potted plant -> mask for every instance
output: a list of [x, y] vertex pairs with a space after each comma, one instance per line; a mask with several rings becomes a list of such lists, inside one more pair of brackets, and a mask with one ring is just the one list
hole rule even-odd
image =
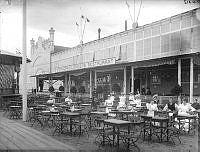
[[78, 90], [79, 93], [84, 94], [85, 92], [85, 87], [84, 86], [80, 86]]
[[181, 98], [180, 100], [181, 93], [183, 92], [182, 86], [181, 86], [178, 84], [173, 87], [175, 88], [172, 88], [171, 93], [176, 96], [178, 97], [178, 102], [180, 103]]
[[50, 93], [53, 93], [55, 89], [54, 88], [53, 86], [50, 86], [48, 90], [49, 90]]
[[64, 92], [64, 86], [60, 86], [59, 89], [59, 91]]
[[74, 86], [70, 88], [70, 92], [73, 93], [74, 96], [77, 92], [77, 90], [75, 86]]

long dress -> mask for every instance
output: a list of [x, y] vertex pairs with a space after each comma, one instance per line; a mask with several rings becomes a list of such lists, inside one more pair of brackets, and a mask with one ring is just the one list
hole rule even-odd
[[152, 116], [154, 116], [154, 111], [158, 111], [158, 109], [157, 104], [150, 104], [148, 103], [146, 104], [148, 111], [147, 115]]
[[[178, 107], [178, 115], [182, 116], [180, 115], [184, 116], [191, 115], [187, 112], [194, 111], [196, 110], [190, 105], [192, 104], [188, 103], [186, 104], [180, 104]], [[188, 131], [189, 127], [189, 120], [187, 119], [183, 119], [185, 120], [181, 120], [181, 122], [183, 125], [183, 129], [186, 131]]]

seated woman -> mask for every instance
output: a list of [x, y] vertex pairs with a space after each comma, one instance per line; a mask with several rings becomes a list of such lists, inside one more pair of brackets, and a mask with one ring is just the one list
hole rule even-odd
[[120, 100], [118, 104], [117, 109], [121, 108], [126, 107], [126, 96], [123, 92], [122, 94], [119, 98]]
[[178, 107], [178, 115], [187, 115], [191, 112], [195, 111], [195, 108], [192, 107], [190, 103], [187, 103], [185, 97], [182, 101], [182, 102]]
[[72, 98], [71, 100], [70, 96], [67, 96], [67, 98], [65, 98], [65, 104], [66, 102], [69, 106], [72, 102]]
[[113, 106], [114, 98], [114, 96], [108, 95], [108, 99], [106, 100], [105, 101], [105, 106]]
[[158, 111], [158, 107], [156, 101], [156, 100], [154, 97], [153, 100], [149, 103], [146, 104], [146, 106], [148, 110], [148, 111], [147, 115], [152, 116], [154, 116], [154, 111]]
[[167, 103], [163, 109], [163, 111], [173, 112], [175, 115], [178, 111], [178, 106], [174, 101], [172, 97], [170, 97], [169, 100], [169, 102]]
[[130, 92], [129, 99], [130, 104], [132, 104], [135, 99], [134, 93], [132, 92]]
[[[178, 107], [178, 115], [181, 115], [179, 116], [184, 115], [190, 115], [190, 112], [196, 111], [195, 110], [191, 105], [190, 103], [187, 103], [185, 97], [182, 101], [182, 102]], [[183, 127], [185, 131], [188, 131], [189, 127], [189, 122], [188, 124], [189, 120], [187, 119], [183, 119], [185, 120], [181, 120], [181, 122], [183, 125]]]
[[136, 107], [141, 107], [141, 99], [139, 94], [134, 96], [136, 97], [135, 98], [133, 103], [134, 105], [135, 103]]
[[55, 96], [51, 94], [49, 100], [47, 100], [47, 104], [54, 104], [55, 102]]

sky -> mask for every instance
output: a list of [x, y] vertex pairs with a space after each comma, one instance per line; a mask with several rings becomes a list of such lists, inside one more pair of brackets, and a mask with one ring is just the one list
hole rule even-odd
[[[126, 19], [128, 23], [128, 29], [130, 29], [132, 25], [131, 15], [134, 19], [134, 11], [135, 13], [135, 18], [137, 18], [140, 6], [141, 0], [135, 0], [135, 11], [134, 10], [134, 0], [127, 0], [128, 5], [126, 4], [126, 0], [27, 0], [27, 54], [30, 58], [30, 41], [32, 38], [37, 41], [38, 37], [42, 35], [45, 39], [49, 38], [49, 30], [52, 26], [55, 30], [55, 45], [70, 47], [73, 47], [79, 44], [80, 40], [79, 36], [81, 29], [81, 16], [87, 17], [90, 21], [85, 23], [85, 30], [83, 40], [84, 44], [86, 42], [92, 41], [98, 38], [98, 28], [101, 28], [101, 37], [103, 37], [124, 31], [125, 23]], [[11, 4], [9, 6], [6, 0], [0, 0], [0, 48], [7, 51], [15, 53], [17, 50], [22, 52], [22, 0], [10, 0]], [[186, 5], [184, 0], [142, 0], [141, 8], [138, 19], [138, 25], [140, 26], [172, 16], [199, 7], [199, 3], [187, 3]], [[82, 25], [84, 25], [84, 21], [82, 19]]]

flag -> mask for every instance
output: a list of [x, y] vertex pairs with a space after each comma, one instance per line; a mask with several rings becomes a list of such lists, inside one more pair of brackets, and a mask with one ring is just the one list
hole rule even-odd
[[91, 21], [87, 18], [86, 17], [87, 22], [89, 22]]
[[76, 25], [79, 26], [79, 25], [76, 21]]
[[81, 18], [84, 19], [84, 17], [85, 16], [81, 15]]
[[126, 0], [126, 4], [129, 9], [130, 6]]

